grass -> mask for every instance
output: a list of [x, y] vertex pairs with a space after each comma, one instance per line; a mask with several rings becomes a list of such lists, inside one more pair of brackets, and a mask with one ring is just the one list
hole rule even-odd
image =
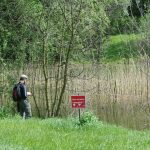
[[[108, 38], [104, 43], [102, 46], [103, 46], [103, 49], [101, 55], [100, 61], [104, 60], [103, 61], [104, 63], [111, 62], [117, 62], [122, 61], [122, 59], [134, 58], [138, 58], [139, 57], [141, 53], [139, 49], [141, 49], [142, 48], [138, 45], [144, 38], [142, 34], [120, 34], [116, 35], [113, 35]], [[72, 61], [76, 63], [76, 64], [79, 63], [79, 64], [83, 63], [87, 64], [92, 62], [89, 60], [93, 60], [93, 54], [94, 56], [95, 60], [97, 56], [97, 52], [94, 48], [91, 53], [91, 51], [88, 51], [83, 54], [85, 55], [79, 54], [81, 55], [76, 54], [78, 55], [73, 54], [72, 58], [74, 59]]]
[[0, 120], [0, 150], [30, 150], [150, 150], [150, 131], [134, 131], [126, 129], [119, 127], [113, 126], [99, 122], [93, 124], [89, 124], [82, 127], [75, 125], [75, 121], [72, 119], [54, 119], [56, 118], [43, 120], [38, 119], [24, 120], [17, 118], [12, 119], [4, 119]]
[[135, 34], [125, 35], [127, 34], [123, 34], [119, 35], [111, 36], [110, 38], [104, 45], [103, 59], [106, 61], [117, 61], [122, 59], [123, 58], [127, 58], [136, 57], [140, 54], [139, 53], [137, 49], [137, 45], [136, 47], [138, 41], [142, 38], [140, 35]]

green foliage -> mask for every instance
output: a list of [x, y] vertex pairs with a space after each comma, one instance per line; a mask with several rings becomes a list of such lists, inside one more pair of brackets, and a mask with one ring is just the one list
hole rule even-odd
[[131, 57], [138, 57], [140, 55], [139, 51], [138, 51], [136, 46], [137, 42], [138, 41], [143, 38], [139, 35], [133, 34], [129, 35], [119, 35], [113, 36], [104, 44], [103, 59], [103, 60], [114, 61], [119, 60], [123, 58], [124, 59], [129, 59]]
[[4, 59], [9, 59], [17, 61], [19, 61], [19, 64], [23, 63], [26, 59], [26, 61], [30, 59], [30, 55], [32, 54], [30, 50], [34, 51], [33, 47], [36, 39], [34, 35], [34, 33], [35, 27], [34, 29], [29, 27], [30, 22], [32, 19], [30, 18], [35, 18], [40, 14], [38, 13], [41, 9], [40, 6], [33, 0], [29, 1], [25, 0], [2, 0], [0, 3], [0, 10], [1, 14], [0, 21], [1, 21], [0, 28], [0, 41], [1, 49], [0, 47], [1, 57]]
[[21, 41], [23, 41], [21, 34], [24, 34], [22, 33], [23, 17], [22, 19], [24, 9], [23, 8], [21, 4], [19, 6], [19, 1], [17, 0], [18, 1], [9, 0], [11, 1], [6, 0], [2, 0], [0, 3], [1, 13], [1, 18], [0, 16], [1, 24], [0, 29], [1, 35], [0, 33], [1, 45], [1, 57], [5, 59], [16, 59], [18, 55], [16, 54], [19, 53], [21, 51], [22, 47]]
[[[37, 60], [46, 57], [46, 60], [50, 63], [54, 63], [57, 61], [63, 61], [66, 57], [68, 47], [70, 40], [71, 34], [70, 29], [73, 27], [74, 34], [72, 51], [70, 55], [74, 61], [78, 61], [82, 59], [94, 60], [98, 60], [101, 52], [102, 43], [104, 42], [106, 33], [115, 35], [119, 33], [132, 33], [137, 30], [138, 26], [135, 19], [129, 17], [128, 6], [130, 5], [130, 0], [101, 0], [103, 1], [95, 0], [81, 0], [83, 1], [76, 0], [72, 1], [58, 0], [47, 1], [23, 0], [1, 0], [0, 5], [0, 10], [1, 14], [0, 21], [1, 21], [0, 28], [0, 57], [4, 59], [10, 59], [19, 62], [19, 65], [23, 64], [32, 60]], [[145, 0], [138, 3], [140, 7], [145, 10], [144, 13], [148, 12], [148, 2], [149, 1]], [[43, 50], [43, 45], [45, 48], [46, 55], [44, 55]], [[131, 3], [135, 3], [134, 0]], [[142, 20], [143, 24], [145, 22]]]
[[149, 139], [150, 141], [150, 136], [149, 131], [133, 131], [114, 126], [109, 125], [105, 124], [100, 124], [96, 126], [89, 126], [91, 127], [84, 126], [81, 128], [75, 128], [73, 120], [65, 119], [58, 119], [55, 118], [51, 119], [43, 120], [35, 119], [27, 120], [27, 121], [19, 119], [10, 119], [0, 120], [1, 129], [0, 132], [0, 149], [4, 148], [13, 149], [23, 149], [32, 150], [36, 149], [37, 150], [44, 149], [49, 150], [47, 149], [54, 150], [58, 149], [67, 150], [81, 150], [85, 149], [95, 150], [99, 149], [110, 150], [120, 150], [122, 149], [141, 150], [143, 149], [148, 150], [150, 146]]
[[98, 120], [98, 118], [91, 112], [84, 112], [81, 117], [80, 120], [79, 124], [77, 125], [82, 125], [80, 126], [85, 125], [95, 124]]
[[145, 16], [141, 18], [140, 22], [139, 33], [140, 34], [142, 38], [137, 41], [136, 44], [137, 52], [138, 50], [141, 55], [146, 55], [150, 56], [150, 14], [148, 14], [146, 15]]
[[[12, 98], [12, 90], [15, 83], [16, 85], [17, 80], [16, 82], [17, 79], [12, 75], [12, 70], [17, 68], [14, 67], [14, 65], [11, 61], [11, 63], [9, 62], [5, 62], [5, 64], [2, 60], [1, 62], [0, 67], [1, 70], [0, 75], [0, 83], [1, 81], [0, 88], [0, 97], [3, 97], [4, 95], [5, 100], [4, 98], [5, 103], [3, 104], [9, 104], [12, 102], [10, 101]], [[18, 68], [18, 65], [17, 66]]]
[[131, 31], [133, 24], [131, 20], [132, 20], [128, 15], [127, 8], [130, 2], [129, 0], [114, 0], [116, 1], [110, 0], [106, 0], [108, 1], [104, 2], [106, 6], [106, 10], [107, 10], [106, 12], [109, 18], [110, 22], [110, 24], [107, 30], [106, 29], [107, 34], [116, 35], [116, 34], [127, 33], [131, 32]]
[[145, 36], [146, 43], [150, 38], [150, 14], [147, 14], [145, 17], [141, 18], [141, 22], [139, 30], [140, 33], [143, 34], [144, 38]]
[[131, 0], [130, 6], [128, 8], [129, 15], [133, 17], [137, 17], [138, 18], [143, 16], [147, 13], [149, 12], [149, 0]]
[[[15, 0], [17, 1], [9, 0], [2, 0], [0, 4], [1, 12], [1, 19], [0, 32], [1, 30], [0, 39], [1, 50], [0, 53], [1, 57], [5, 59], [18, 60], [19, 64], [25, 61], [36, 60], [43, 55], [42, 46], [43, 48], [43, 36], [45, 40], [45, 47], [47, 54], [47, 59], [51, 61], [55, 61], [55, 55], [60, 54], [64, 57], [66, 56], [66, 51], [70, 38], [70, 30], [72, 27], [72, 23], [74, 27], [74, 31], [76, 36], [74, 40], [74, 52], [79, 53], [83, 48], [88, 47], [89, 40], [95, 41], [99, 35], [104, 33], [107, 26], [108, 26], [109, 20], [105, 12], [105, 7], [101, 2], [93, 0], [87, 1], [72, 1], [68, 2], [63, 0], [59, 1], [51, 1], [51, 6], [49, 2], [43, 1], [38, 1], [30, 0], [32, 1], [22, 0], [23, 1]], [[92, 48], [93, 50], [94, 45], [97, 45], [97, 43], [93, 43]], [[72, 12], [70, 11], [72, 7]], [[63, 12], [64, 8], [66, 10]]]

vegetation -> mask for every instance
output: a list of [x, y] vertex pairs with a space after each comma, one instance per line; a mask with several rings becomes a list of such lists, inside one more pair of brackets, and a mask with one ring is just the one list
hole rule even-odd
[[128, 8], [129, 15], [132, 16], [139, 18], [139, 17], [144, 16], [148, 11], [149, 13], [149, 0], [138, 0], [140, 1], [135, 0], [131, 0], [131, 4]]
[[[127, 33], [130, 34], [137, 32], [140, 27], [141, 18], [146, 16], [149, 12], [148, 0], [115, 0], [117, 1], [109, 0], [104, 1], [92, 0], [87, 1], [83, 0], [71, 1], [60, 0], [56, 1], [51, 1], [51, 6], [48, 1], [42, 0], [33, 0], [29, 1], [25, 0], [21, 1], [22, 0], [2, 0], [0, 3], [1, 20], [0, 29], [1, 33], [0, 36], [1, 41], [0, 58], [3, 59], [9, 59], [23, 63], [37, 60], [42, 59], [44, 64], [48, 61], [50, 63], [55, 63], [61, 61], [66, 61], [67, 57], [67, 51], [70, 46], [72, 50], [69, 53], [69, 62], [75, 54], [76, 56], [76, 60], [78, 56], [82, 55], [83, 59], [89, 52], [94, 54], [94, 59], [99, 61], [102, 50], [103, 44], [107, 38], [106, 39], [107, 35], [114, 35]], [[87, 58], [90, 60], [93, 58], [89, 57]]]
[[87, 124], [81, 128], [74, 123], [77, 121], [70, 119], [47, 119], [45, 120], [33, 119], [26, 121], [14, 118], [15, 119], [8, 119], [0, 120], [1, 127], [0, 134], [0, 149], [20, 149], [24, 150], [41, 149], [49, 149], [54, 150], [58, 149], [67, 150], [65, 149], [72, 150], [89, 149], [93, 150], [97, 149], [112, 150], [128, 149], [135, 150], [133, 149], [139, 150], [143, 149], [148, 150], [150, 146], [150, 136], [149, 131], [145, 132], [141, 131], [133, 131], [121, 128], [121, 127], [112, 126], [105, 124], [101, 122], [91, 124]]
[[109, 61], [117, 61], [123, 59], [135, 58], [139, 56], [139, 52], [137, 50], [137, 45], [136, 47], [137, 41], [142, 40], [142, 37], [140, 35], [136, 34], [124, 35], [126, 34], [119, 34], [121, 35], [111, 36], [108, 40], [104, 45], [103, 57], [104, 61], [106, 59], [107, 63]]

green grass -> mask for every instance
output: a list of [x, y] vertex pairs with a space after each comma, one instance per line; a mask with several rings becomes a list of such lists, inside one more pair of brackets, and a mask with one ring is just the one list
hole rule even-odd
[[137, 47], [137, 42], [143, 38], [139, 35], [135, 34], [125, 35], [126, 34], [122, 35], [124, 34], [121, 35], [111, 36], [110, 39], [105, 42], [104, 46], [103, 59], [106, 61], [116, 61], [120, 60], [124, 58], [127, 59], [125, 58], [137, 57], [139, 54]]
[[75, 126], [75, 121], [71, 119], [49, 119], [43, 120], [37, 119], [25, 120], [19, 119], [13, 118], [15, 119], [4, 119], [0, 120], [0, 150], [16, 150], [14, 149], [21, 150], [78, 150], [150, 150], [150, 131], [134, 131], [122, 128], [101, 123], [101, 122], [96, 123], [87, 125], [82, 127]]

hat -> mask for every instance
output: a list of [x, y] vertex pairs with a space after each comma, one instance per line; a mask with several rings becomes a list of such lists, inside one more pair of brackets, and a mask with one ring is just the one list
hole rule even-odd
[[20, 76], [20, 79], [24, 79], [22, 80], [27, 79], [28, 79], [28, 76], [23, 74], [23, 75]]

